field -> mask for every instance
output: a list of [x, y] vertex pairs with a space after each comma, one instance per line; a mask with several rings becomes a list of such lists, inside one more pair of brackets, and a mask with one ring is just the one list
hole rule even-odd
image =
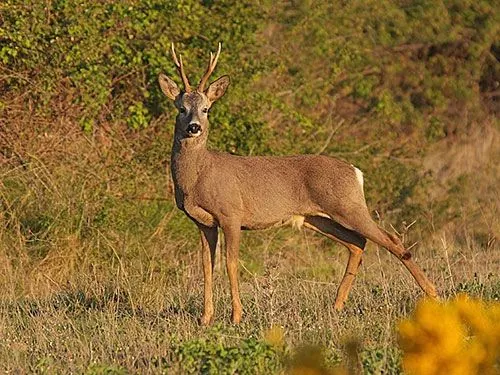
[[[238, 327], [230, 324], [230, 299], [223, 257], [218, 249], [215, 281], [216, 321], [213, 327], [203, 328], [197, 324], [202, 308], [202, 276], [198, 234], [193, 224], [173, 205], [168, 175], [159, 163], [156, 169], [148, 170], [150, 163], [139, 156], [129, 164], [129, 175], [122, 166], [119, 175], [112, 176], [113, 166], [98, 169], [99, 161], [90, 157], [81, 159], [72, 151], [81, 149], [88, 140], [68, 131], [66, 139], [56, 141], [59, 146], [47, 147], [45, 157], [51, 164], [43, 164], [43, 150], [22, 167], [4, 169], [2, 181], [3, 223], [1, 233], [1, 330], [0, 363], [3, 371], [11, 373], [183, 373], [235, 373], [270, 373], [282, 371], [298, 347], [308, 344], [322, 347], [329, 367], [345, 359], [343, 346], [354, 339], [359, 341], [364, 373], [399, 373], [401, 357], [395, 330], [397, 322], [411, 312], [422, 293], [402, 265], [386, 251], [370, 244], [346, 308], [338, 314], [333, 309], [335, 292], [345, 267], [348, 251], [323, 237], [306, 230], [298, 231], [287, 228], [245, 233], [241, 251], [240, 270], [244, 320]], [[500, 291], [499, 252], [493, 237], [480, 244], [466, 234], [463, 242], [457, 242], [442, 233], [418, 233], [419, 223], [399, 229], [408, 246], [415, 237], [421, 241], [412, 249], [417, 261], [436, 284], [440, 294], [446, 299], [461, 291], [489, 300], [498, 300]], [[285, 346], [278, 348], [268, 345], [265, 333], [275, 326], [283, 327]], [[112, 188], [122, 180], [129, 181], [134, 190], [122, 197]], [[108, 174], [109, 186], [103, 183], [100, 174]], [[65, 157], [53, 158], [51, 152], [60, 152]]]
[[[396, 342], [395, 323], [412, 310], [421, 293], [402, 267], [384, 251], [373, 247], [369, 248], [352, 294], [344, 311], [337, 313], [332, 310], [334, 293], [346, 260], [343, 250], [335, 246], [326, 246], [318, 236], [307, 233], [293, 233], [285, 229], [267, 233], [254, 233], [245, 237], [243, 257], [240, 263], [245, 320], [240, 326], [229, 325], [230, 303], [224, 268], [218, 264], [215, 289], [217, 320], [212, 328], [202, 328], [196, 323], [202, 308], [201, 265], [197, 251], [181, 254], [178, 249], [192, 245], [194, 241], [185, 241], [176, 247], [151, 241], [147, 244], [136, 244], [101, 234], [99, 240], [104, 246], [92, 250], [70, 237], [59, 254], [51, 254], [35, 265], [14, 265], [3, 256], [1, 283], [3, 290], [0, 318], [2, 323], [1, 367], [4, 372], [70, 373], [183, 373], [187, 372], [222, 373], [272, 373], [282, 370], [286, 362], [283, 354], [266, 345], [263, 334], [276, 324], [284, 329], [287, 354], [301, 344], [314, 344], [323, 347], [330, 365], [338, 363], [346, 354], [341, 350], [346, 341], [354, 337], [361, 342], [364, 373], [399, 373], [401, 357]], [[500, 288], [498, 273], [491, 272], [499, 267], [498, 250], [470, 245], [449, 244], [443, 239], [416, 251], [419, 262], [438, 286], [440, 293], [446, 298], [460, 291], [483, 298], [498, 300]]]
[[375, 221], [400, 237], [446, 301], [461, 293], [497, 304], [500, 297], [499, 201], [500, 151], [499, 145], [500, 15], [496, 2], [459, 0], [269, 1], [125, 0], [121, 1], [59, 0], [50, 2], [6, 0], [0, 6], [0, 371], [7, 373], [68, 373], [101, 374], [167, 373], [260, 374], [286, 373], [312, 359], [319, 367], [314, 374], [342, 373], [339, 366], [347, 367], [351, 373], [401, 374], [403, 353], [398, 340], [398, 323], [411, 315], [423, 294], [403, 266], [385, 250], [369, 243], [346, 308], [338, 313], [333, 310], [334, 296], [347, 262], [346, 249], [313, 232], [288, 228], [243, 233], [239, 269], [244, 316], [240, 326], [230, 324], [230, 299], [223, 252], [218, 248], [215, 276], [216, 321], [208, 329], [198, 324], [204, 300], [199, 236], [194, 224], [175, 207], [169, 164], [176, 110], [160, 91], [157, 78], [161, 71], [180, 83], [168, 51], [172, 40], [185, 60], [189, 76], [194, 83], [204, 70], [208, 53], [222, 40], [223, 49], [215, 75], [231, 75], [229, 91], [211, 110], [210, 148], [242, 155], [326, 154], [347, 160], [364, 171], [367, 202]]

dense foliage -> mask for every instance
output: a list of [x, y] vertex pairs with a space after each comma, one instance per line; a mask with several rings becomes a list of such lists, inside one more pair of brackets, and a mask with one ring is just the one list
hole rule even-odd
[[[100, 327], [108, 340], [101, 347], [112, 347], [117, 336], [140, 353], [152, 344], [139, 338], [165, 334], [140, 314], [140, 306], [154, 317], [154, 322], [172, 319], [164, 327], [175, 327], [191, 340], [166, 347], [157, 343], [153, 350], [163, 368], [162, 358], [186, 360], [185, 371], [237, 366], [244, 353], [256, 364], [265, 361], [274, 370], [278, 367], [275, 350], [258, 340], [245, 337], [233, 344], [220, 345], [194, 336], [194, 317], [199, 310], [192, 280], [197, 280], [195, 257], [198, 240], [195, 226], [174, 207], [168, 165], [175, 109], [158, 87], [157, 76], [162, 71], [179, 82], [169, 51], [171, 41], [183, 56], [191, 82], [199, 80], [211, 51], [222, 41], [222, 52], [215, 75], [230, 74], [232, 86], [211, 111], [211, 147], [244, 155], [266, 154], [323, 153], [345, 159], [364, 170], [366, 193], [372, 213], [388, 230], [391, 222], [409, 244], [438, 233], [448, 262], [448, 237], [467, 246], [472, 264], [497, 250], [500, 160], [498, 132], [500, 65], [500, 8], [497, 0], [354, 0], [350, 1], [124, 0], [3, 0], [0, 4], [0, 276], [3, 320], [21, 322], [10, 334], [16, 338], [1, 350], [10, 355], [11, 346], [35, 371], [62, 363], [76, 345], [85, 354], [93, 336], [86, 310], [73, 332], [82, 332], [82, 341], [61, 343], [81, 336], [66, 333], [70, 306], [58, 306], [26, 317], [21, 300], [27, 296], [38, 298], [83, 290], [97, 302], [95, 327]], [[297, 275], [325, 282], [333, 281], [331, 258], [320, 263], [318, 254], [332, 245], [312, 236], [301, 242], [291, 231], [285, 230], [243, 238], [241, 255], [246, 263], [243, 279], [253, 280], [279, 264], [289, 273], [285, 290], [296, 296]], [[386, 335], [386, 348], [373, 345], [361, 356], [365, 367], [374, 373], [399, 368], [399, 352]], [[320, 337], [339, 332], [315, 328], [309, 305], [322, 313], [330, 310], [305, 299], [317, 295], [318, 285], [313, 284], [299, 303], [295, 300], [277, 310], [304, 303], [300, 311]], [[498, 282], [483, 268], [471, 292], [491, 298], [498, 296]], [[318, 263], [316, 268], [305, 267], [296, 259], [283, 260], [282, 249], [297, 249], [297, 244]], [[374, 302], [369, 311], [378, 314], [380, 297], [388, 295], [387, 285], [376, 281], [366, 287]], [[120, 355], [103, 350], [99, 358], [117, 358], [117, 368], [89, 364], [89, 373], [121, 372]], [[443, 254], [435, 267], [447, 283], [455, 283], [450, 269], [464, 261], [458, 251], [445, 273]], [[124, 314], [132, 318], [133, 331], [121, 319], [108, 324], [108, 315], [114, 318], [124, 300], [131, 301]], [[402, 292], [398, 284], [384, 279], [396, 296], [391, 307], [400, 306], [414, 285]], [[272, 301], [271, 288], [255, 283], [260, 303]], [[256, 301], [251, 321], [251, 326], [263, 325]], [[363, 303], [351, 308], [349, 318], [356, 319]], [[387, 316], [368, 319], [370, 324], [394, 317], [391, 311]], [[362, 323], [353, 320], [346, 326], [329, 326], [348, 330]], [[437, 254], [436, 246], [421, 246], [425, 252]], [[303, 340], [302, 331], [291, 329], [295, 339]], [[58, 351], [49, 339], [56, 331]], [[308, 240], [320, 249], [311, 254]], [[61, 360], [42, 357], [57, 352]], [[479, 263], [493, 269], [495, 261]], [[126, 334], [136, 332], [136, 343]], [[271, 314], [265, 324], [276, 323]], [[175, 312], [186, 314], [181, 322]], [[387, 331], [379, 325], [376, 334]]]
[[[176, 75], [169, 52], [170, 44], [174, 40], [186, 60], [193, 78], [200, 74], [206, 63], [207, 49], [215, 46], [217, 41], [224, 41], [225, 51], [219, 69], [234, 75], [241, 75], [237, 87], [242, 87], [252, 78], [258, 66], [256, 60], [251, 58], [256, 49], [255, 35], [258, 20], [256, 7], [236, 1], [214, 2], [183, 1], [175, 2], [158, 0], [136, 1], [71, 1], [63, 0], [51, 2], [49, 9], [44, 2], [7, 1], [2, 7], [3, 22], [0, 31], [1, 45], [0, 56], [5, 72], [16, 72], [3, 77], [2, 90], [7, 97], [2, 99], [5, 107], [9, 99], [23, 93], [26, 100], [33, 104], [32, 110], [46, 115], [48, 119], [69, 115], [87, 133], [108, 122], [113, 126], [124, 122], [132, 129], [140, 129], [148, 126], [154, 118], [166, 111], [165, 102], [158, 88], [157, 77], [161, 70], [172, 76]], [[219, 115], [218, 120], [224, 124], [238, 122], [238, 111], [225, 110], [225, 116]], [[259, 129], [260, 123], [249, 114], [242, 126], [251, 133]], [[240, 88], [237, 100], [241, 104], [249, 94]], [[242, 104], [239, 108], [248, 112]]]
[[[9, 132], [9, 123], [18, 121], [18, 111], [37, 118], [36, 123], [25, 125], [57, 135], [68, 130], [54, 124], [68, 122], [90, 136], [123, 127], [137, 131], [148, 127], [172, 129], [173, 108], [159, 91], [156, 76], [162, 71], [178, 79], [168, 51], [172, 40], [184, 56], [191, 80], [197, 80], [206, 64], [207, 52], [222, 40], [223, 52], [217, 72], [230, 74], [233, 82], [227, 97], [213, 110], [211, 143], [214, 147], [241, 154], [322, 152], [348, 159], [362, 168], [368, 176], [368, 198], [379, 212], [404, 212], [400, 218], [412, 219], [421, 212], [430, 209], [424, 200], [436, 186], [422, 165], [432, 145], [443, 140], [468, 138], [474, 130], [486, 132], [488, 119], [498, 113], [498, 7], [491, 1], [372, 1], [332, 2], [296, 1], [273, 4], [269, 2], [128, 0], [119, 2], [58, 0], [50, 3], [8, 0], [1, 6], [0, 47], [1, 74], [0, 83], [3, 132]], [[12, 144], [4, 141], [2, 147], [4, 156], [12, 156]], [[449, 209], [445, 198], [435, 204], [442, 212]]]

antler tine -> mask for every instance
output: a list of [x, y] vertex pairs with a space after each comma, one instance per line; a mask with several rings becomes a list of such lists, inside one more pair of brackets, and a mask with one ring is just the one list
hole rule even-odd
[[178, 67], [180, 67], [180, 65], [175, 52], [174, 44], [172, 41], [171, 46], [171, 53], [174, 60], [175, 65]]
[[212, 52], [210, 52], [210, 56], [209, 63], [207, 69], [198, 86], [197, 90], [201, 92], [203, 91], [206, 84], [210, 76], [213, 72], [217, 64], [218, 59], [221, 51], [221, 43], [219, 42], [218, 46], [218, 50], [215, 56], [215, 58]]
[[219, 42], [218, 45], [218, 49], [217, 53], [213, 62], [213, 68], [214, 70], [217, 63], [221, 50], [221, 42]]
[[182, 59], [182, 55], [180, 55], [178, 60], [175, 51], [174, 44], [172, 41], [171, 46], [171, 51], [174, 62], [178, 69], [178, 71], [182, 79], [185, 89], [186, 92], [190, 92], [192, 91], [191, 86], [187, 77], [185, 73]]

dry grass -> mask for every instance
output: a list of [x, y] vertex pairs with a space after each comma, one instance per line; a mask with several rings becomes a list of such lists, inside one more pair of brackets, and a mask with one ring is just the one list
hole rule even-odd
[[[136, 243], [102, 234], [98, 240], [102, 248], [111, 258], [102, 262], [95, 258], [95, 248], [74, 238], [66, 238], [59, 252], [51, 252], [41, 261], [22, 264], [23, 255], [2, 246], [0, 284], [3, 290], [0, 315], [3, 343], [0, 347], [0, 366], [4, 372], [30, 372], [44, 369], [48, 372], [84, 372], [98, 365], [120, 367], [132, 372], [157, 372], [162, 362], [175, 363], [174, 343], [204, 338], [230, 345], [250, 336], [261, 337], [263, 332], [274, 324], [285, 328], [287, 344], [291, 346], [306, 342], [324, 346], [332, 353], [338, 353], [344, 337], [356, 335], [365, 349], [388, 350], [395, 347], [395, 322], [410, 313], [421, 293], [401, 265], [383, 251], [370, 247], [348, 303], [344, 312], [335, 313], [332, 308], [336, 286], [340, 279], [346, 259], [343, 249], [326, 245], [320, 237], [309, 233], [298, 234], [282, 229], [278, 234], [269, 232], [255, 233], [246, 237], [240, 266], [242, 297], [245, 309], [244, 322], [236, 328], [229, 324], [230, 304], [224, 268], [218, 265], [215, 291], [218, 328], [215, 332], [199, 327], [197, 322], [202, 306], [200, 261], [196, 248], [184, 254], [176, 252], [183, 244]], [[493, 272], [499, 268], [498, 252], [495, 248], [481, 249], [450, 244], [443, 242], [417, 252], [418, 261], [436, 283], [443, 296], [451, 296], [461, 289], [480, 297], [497, 299], [500, 293], [498, 275]], [[262, 262], [258, 272], [249, 271], [249, 264]], [[250, 249], [257, 240], [263, 243]], [[135, 249], [133, 257], [130, 253], [130, 246]], [[274, 237], [288, 237], [285, 241]]]
[[[421, 294], [416, 284], [399, 262], [382, 249], [370, 245], [345, 310], [337, 314], [332, 308], [336, 290], [347, 260], [347, 251], [324, 238], [309, 231], [296, 232], [289, 228], [260, 232], [247, 232], [243, 237], [240, 265], [241, 290], [244, 313], [243, 323], [236, 327], [230, 324], [230, 298], [222, 255], [218, 254], [215, 285], [216, 326], [202, 329], [196, 322], [202, 311], [202, 277], [198, 235], [193, 224], [173, 207], [169, 179], [163, 166], [168, 156], [168, 147], [158, 141], [171, 139], [169, 134], [158, 134], [158, 128], [141, 134], [142, 141], [126, 134], [113, 134], [109, 143], [56, 129], [38, 134], [35, 127], [11, 128], [0, 170], [0, 289], [0, 371], [8, 373], [149, 373], [184, 371], [184, 361], [199, 361], [200, 357], [182, 357], [179, 350], [193, 351], [192, 342], [205, 342], [206, 348], [239, 346], [251, 337], [261, 340], [264, 332], [273, 326], [283, 326], [287, 350], [305, 342], [325, 347], [329, 363], [338, 363], [345, 338], [356, 336], [361, 341], [364, 371], [368, 373], [399, 372], [400, 368], [395, 329], [397, 321], [408, 316]], [[461, 291], [486, 299], [498, 299], [500, 295], [500, 256], [493, 231], [486, 241], [477, 242], [473, 230], [456, 240], [443, 232], [418, 233], [424, 225], [417, 222], [406, 235], [407, 243], [422, 241], [414, 250], [416, 260], [436, 283], [442, 296], [447, 298]], [[494, 229], [499, 223], [485, 222], [477, 225]], [[264, 372], [265, 363], [254, 367], [255, 373]]]

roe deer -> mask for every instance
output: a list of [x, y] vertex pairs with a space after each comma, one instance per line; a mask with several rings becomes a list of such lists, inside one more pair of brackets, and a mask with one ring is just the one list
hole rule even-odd
[[221, 44], [215, 56], [211, 53], [206, 71], [196, 89], [192, 88], [184, 70], [182, 56], [177, 57], [172, 43], [171, 54], [184, 85], [183, 92], [173, 80], [163, 74], [159, 74], [159, 84], [164, 94], [174, 102], [178, 112], [176, 119], [171, 161], [171, 168], [175, 189], [176, 204], [198, 227], [201, 233], [202, 255], [204, 278], [204, 309], [201, 319], [202, 325], [210, 324], [214, 315], [212, 284], [215, 255], [219, 227], [224, 231], [227, 270], [231, 289], [233, 323], [239, 323], [242, 316], [242, 307], [239, 294], [237, 266], [241, 229], [262, 229], [294, 222], [318, 232], [344, 245], [350, 252], [346, 270], [337, 292], [334, 309], [341, 310], [347, 298], [359, 266], [367, 238], [385, 248], [399, 259], [406, 267], [426, 294], [431, 297], [437, 297], [435, 287], [427, 278], [398, 238], [378, 226], [371, 217], [365, 201], [363, 186], [363, 176], [360, 170], [345, 162], [331, 157], [319, 155], [302, 155], [281, 157], [261, 156], [240, 156], [208, 150], [206, 146], [209, 132], [208, 112], [214, 102], [223, 96], [230, 82], [228, 75], [220, 77], [205, 88], [208, 80], [215, 68], [221, 51]]

